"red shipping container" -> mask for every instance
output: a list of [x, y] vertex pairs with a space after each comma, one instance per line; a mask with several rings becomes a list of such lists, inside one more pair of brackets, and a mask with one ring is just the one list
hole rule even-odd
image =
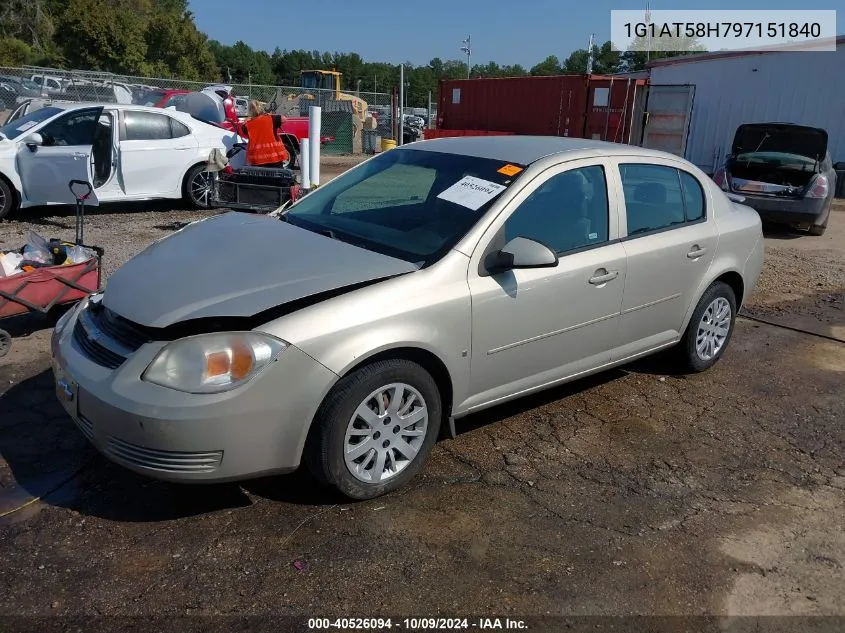
[[442, 130], [496, 130], [519, 134], [592, 138], [622, 142], [627, 140], [631, 125], [635, 87], [645, 85], [644, 80], [576, 74], [542, 77], [454, 80], [441, 81], [438, 102], [438, 128]]

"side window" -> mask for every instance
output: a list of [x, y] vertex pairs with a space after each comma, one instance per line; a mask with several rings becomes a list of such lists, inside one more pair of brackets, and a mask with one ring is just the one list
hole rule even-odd
[[684, 202], [679, 171], [670, 167], [646, 164], [622, 164], [620, 170], [624, 193], [629, 236], [654, 231], [685, 223]]
[[125, 130], [125, 137], [123, 140], [131, 141], [136, 140], [165, 140], [171, 138], [170, 117], [163, 115], [153, 113], [128, 110], [124, 112]]
[[84, 146], [93, 144], [95, 131], [101, 110], [97, 110], [86, 110], [72, 112], [48, 124], [40, 130], [45, 146]]
[[608, 241], [608, 205], [607, 188], [604, 170], [601, 166], [590, 166], [567, 171], [553, 176], [540, 185], [513, 213], [505, 222], [504, 229], [506, 242], [516, 237], [525, 237], [545, 244], [560, 254], [572, 250]]
[[[390, 208], [425, 203], [432, 188], [436, 174], [435, 170], [419, 166], [398, 164], [365, 179], [338, 195], [332, 206], [331, 214], [339, 214], [369, 209]], [[396, 182], [402, 183], [402, 187], [397, 189]]]
[[190, 130], [187, 126], [176, 120], [169, 117], [170, 118], [171, 132], [171, 138], [178, 138], [186, 136], [190, 134]]
[[705, 215], [705, 207], [703, 190], [697, 179], [687, 172], [679, 171], [683, 192], [686, 221], [691, 222], [703, 219]]

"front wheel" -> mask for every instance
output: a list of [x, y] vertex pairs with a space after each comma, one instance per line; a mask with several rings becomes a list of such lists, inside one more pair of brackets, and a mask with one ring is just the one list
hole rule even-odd
[[689, 370], [699, 372], [707, 370], [717, 362], [727, 348], [733, 332], [736, 315], [736, 299], [732, 288], [723, 282], [716, 281], [705, 292], [698, 303], [679, 347], [681, 359]]
[[203, 163], [193, 167], [187, 174], [184, 181], [183, 190], [184, 199], [194, 208], [201, 209], [206, 209], [210, 207], [210, 201], [212, 185], [212, 175]]
[[356, 500], [371, 499], [402, 487], [420, 471], [438, 436], [442, 412], [439, 390], [431, 375], [418, 364], [401, 358], [374, 362], [342, 378], [328, 394], [315, 417], [306, 455], [307, 466], [320, 482], [334, 487], [348, 497]]
[[9, 216], [17, 207], [17, 198], [15, 193], [6, 181], [0, 178], [0, 220], [1, 220]]

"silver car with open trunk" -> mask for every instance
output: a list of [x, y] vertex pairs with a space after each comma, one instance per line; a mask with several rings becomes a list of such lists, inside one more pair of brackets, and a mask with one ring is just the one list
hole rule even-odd
[[305, 462], [317, 478], [353, 498], [370, 498], [402, 486], [419, 471], [439, 434], [467, 414], [668, 348], [693, 372], [712, 367], [728, 346], [737, 312], [756, 284], [764, 258], [759, 214], [733, 200], [691, 163], [665, 153], [590, 140], [536, 137], [442, 138], [411, 144], [375, 156], [305, 196], [277, 218], [231, 212], [195, 223], [149, 247], [113, 274], [104, 290], [65, 315], [51, 341], [58, 396], [79, 427], [105, 456], [141, 474], [183, 482], [227, 481], [290, 471]]

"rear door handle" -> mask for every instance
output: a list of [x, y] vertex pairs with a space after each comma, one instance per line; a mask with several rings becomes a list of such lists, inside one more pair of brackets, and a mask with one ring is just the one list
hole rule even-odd
[[609, 271], [609, 272], [604, 269], [598, 269], [594, 274], [594, 276], [589, 279], [589, 283], [597, 286], [602, 285], [618, 277], [618, 271]]
[[687, 257], [691, 259], [696, 259], [701, 257], [707, 252], [707, 248], [702, 248], [696, 245], [691, 248], [692, 249], [688, 252]]

